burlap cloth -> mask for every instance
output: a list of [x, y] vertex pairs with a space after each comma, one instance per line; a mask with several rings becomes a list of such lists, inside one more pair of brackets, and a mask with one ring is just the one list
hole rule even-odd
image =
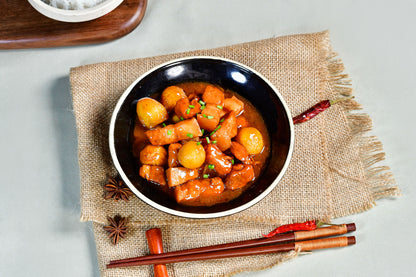
[[[102, 276], [152, 276], [152, 266], [147, 266], [106, 270], [105, 266], [110, 260], [148, 254], [145, 231], [154, 226], [162, 229], [165, 250], [170, 251], [258, 237], [272, 229], [277, 225], [314, 219], [326, 220], [364, 211], [372, 207], [378, 198], [397, 195], [398, 191], [388, 167], [375, 165], [385, 157], [380, 143], [375, 137], [369, 137], [364, 134], [371, 129], [371, 121], [367, 115], [356, 112], [360, 105], [352, 100], [335, 105], [309, 122], [295, 126], [295, 144], [293, 157], [287, 172], [282, 180], [272, 193], [259, 203], [247, 210], [231, 216], [209, 220], [193, 220], [173, 216], [160, 212], [133, 196], [129, 202], [104, 200], [102, 187], [106, 182], [106, 175], [116, 175], [109, 153], [108, 142], [109, 121], [118, 98], [127, 87], [143, 73], [157, 65], [175, 58], [198, 55], [225, 57], [245, 64], [260, 72], [274, 84], [285, 98], [293, 115], [297, 115], [322, 99], [335, 99], [352, 93], [347, 75], [343, 73], [343, 65], [332, 51], [328, 32], [286, 36], [219, 48], [108, 63], [87, 65], [71, 69], [70, 77], [79, 143], [78, 147], [81, 176], [81, 221], [93, 221], [99, 265]], [[228, 276], [238, 272], [265, 269], [297, 255], [288, 253], [168, 265], [169, 276]], [[102, 226], [108, 222], [106, 217], [118, 214], [129, 218], [128, 236], [114, 247]]]

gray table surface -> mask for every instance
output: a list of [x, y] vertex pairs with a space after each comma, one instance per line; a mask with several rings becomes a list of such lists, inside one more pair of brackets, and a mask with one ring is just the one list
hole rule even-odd
[[338, 219], [334, 222], [356, 222], [358, 229], [356, 233], [358, 244], [352, 247], [318, 252], [303, 256], [269, 270], [237, 275], [245, 276], [416, 276], [416, 267], [413, 259], [416, 255], [414, 232], [416, 228], [415, 213], [415, 130], [412, 116], [416, 99], [414, 86], [416, 61], [415, 15], [416, 1], [376, 1], [285, 1], [213, 0], [205, 1], [179, 0], [149, 1], [147, 13], [138, 28], [123, 38], [104, 44], [61, 48], [0, 51], [0, 130], [0, 167], [1, 171], [0, 214], [0, 276], [99, 276], [94, 240], [91, 225], [80, 221], [79, 189], [80, 185], [77, 155], [77, 137], [72, 109], [68, 76], [69, 68], [86, 64], [150, 56], [197, 49], [210, 48], [289, 34], [330, 30], [333, 47], [340, 55], [352, 79], [357, 99], [374, 121], [374, 133], [382, 141], [387, 154], [385, 164], [390, 166], [402, 191], [402, 197], [378, 201], [376, 207], [367, 212]]

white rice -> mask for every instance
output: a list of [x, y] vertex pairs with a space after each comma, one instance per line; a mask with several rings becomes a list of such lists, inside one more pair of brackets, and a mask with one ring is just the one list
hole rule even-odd
[[57, 8], [68, 10], [78, 10], [93, 7], [107, 0], [41, 0], [45, 3]]

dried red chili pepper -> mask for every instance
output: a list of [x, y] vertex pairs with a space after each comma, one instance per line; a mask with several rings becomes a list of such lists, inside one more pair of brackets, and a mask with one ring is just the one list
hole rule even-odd
[[298, 223], [283, 225], [278, 227], [272, 231], [268, 234], [263, 236], [267, 238], [272, 237], [278, 234], [284, 233], [292, 231], [305, 231], [314, 230], [322, 225], [323, 224], [319, 221], [311, 220], [313, 221], [307, 221], [303, 223]]
[[324, 111], [334, 104], [339, 102], [342, 101], [353, 98], [354, 97], [346, 97], [341, 99], [333, 100], [324, 100], [316, 104], [304, 112], [293, 118], [293, 123], [296, 124], [301, 123], [307, 121], [311, 119], [320, 113]]

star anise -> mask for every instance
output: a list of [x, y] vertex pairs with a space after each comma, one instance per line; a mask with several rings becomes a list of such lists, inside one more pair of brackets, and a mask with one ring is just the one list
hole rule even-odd
[[125, 239], [125, 235], [127, 231], [127, 227], [125, 225], [125, 218], [120, 216], [116, 216], [113, 218], [109, 217], [107, 218], [110, 223], [110, 225], [106, 226], [103, 227], [104, 230], [110, 233], [109, 238], [113, 237], [113, 242], [115, 246], [118, 242], [120, 237]]
[[116, 180], [116, 179], [109, 176], [108, 179], [108, 184], [107, 184], [103, 187], [105, 191], [105, 194], [104, 199], [108, 199], [113, 198], [116, 202], [120, 199], [122, 199], [126, 201], [129, 201], [129, 196], [133, 195], [133, 194], [129, 188], [120, 180]]

